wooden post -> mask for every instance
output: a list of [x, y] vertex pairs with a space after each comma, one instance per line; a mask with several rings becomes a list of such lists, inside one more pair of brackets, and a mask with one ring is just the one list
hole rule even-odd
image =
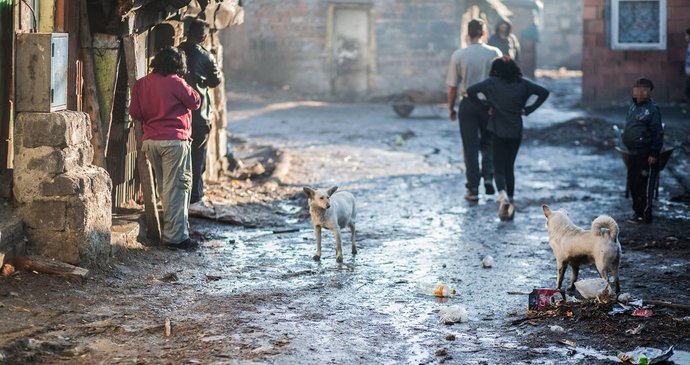
[[80, 27], [81, 49], [83, 64], [82, 66], [84, 74], [83, 79], [85, 88], [83, 104], [85, 112], [89, 115], [91, 123], [92, 135], [91, 142], [94, 149], [94, 155], [93, 164], [105, 168], [105, 152], [103, 147], [102, 126], [99, 103], [96, 88], [93, 54], [92, 53], [92, 40], [89, 23], [86, 0], [80, 1]]
[[[161, 230], [156, 201], [154, 178], [152, 172], [151, 165], [145, 154], [141, 151], [143, 131], [140, 121], [134, 121], [137, 144], [137, 168], [144, 197], [145, 212], [147, 232], [147, 238], [159, 241], [161, 238]], [[145, 49], [137, 46], [143, 46], [145, 39], [145, 35], [138, 35], [134, 34], [123, 37], [123, 45], [127, 70], [128, 82], [131, 88], [139, 77], [143, 77], [146, 73], [146, 60]]]

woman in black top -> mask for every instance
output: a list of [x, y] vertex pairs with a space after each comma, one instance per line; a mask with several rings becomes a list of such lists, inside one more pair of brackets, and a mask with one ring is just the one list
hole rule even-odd
[[[468, 88], [467, 93], [469, 98], [489, 106], [491, 118], [488, 125], [488, 129], [493, 135], [494, 169], [494, 177], [500, 200], [508, 199], [508, 202], [502, 202], [501, 210], [512, 209], [515, 182], [514, 175], [514, 164], [522, 139], [523, 122], [522, 115], [528, 115], [537, 109], [548, 97], [549, 91], [543, 87], [526, 79], [522, 78], [521, 72], [515, 61], [507, 56], [492, 61], [489, 78]], [[538, 97], [532, 105], [527, 105], [527, 101], [533, 94]], [[499, 211], [501, 218], [512, 219], [512, 212], [505, 218], [505, 212]], [[479, 98], [481, 93], [484, 98]]]

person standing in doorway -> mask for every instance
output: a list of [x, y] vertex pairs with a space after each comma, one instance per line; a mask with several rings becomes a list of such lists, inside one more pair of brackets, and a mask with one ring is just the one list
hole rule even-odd
[[188, 26], [187, 39], [178, 46], [185, 54], [187, 58], [187, 72], [184, 79], [197, 91], [201, 98], [201, 107], [192, 113], [192, 189], [190, 210], [195, 211], [203, 207], [204, 192], [203, 175], [206, 168], [206, 155], [213, 112], [210, 100], [209, 88], [217, 87], [221, 82], [221, 75], [214, 57], [203, 45], [208, 36], [208, 28], [205, 22], [199, 19], [192, 19]]
[[512, 33], [512, 27], [511, 23], [504, 19], [501, 19], [496, 25], [494, 34], [489, 39], [487, 43], [492, 46], [500, 49], [504, 56], [510, 56], [514, 61], [519, 62], [520, 50], [520, 45], [517, 36]]
[[[466, 169], [466, 192], [465, 199], [469, 201], [479, 201], [478, 189], [482, 176], [484, 180], [485, 193], [490, 195], [495, 193], [493, 182], [493, 167], [491, 145], [491, 134], [487, 131], [488, 115], [488, 109], [480, 103], [467, 99], [466, 88], [487, 78], [489, 74], [490, 65], [493, 60], [502, 56], [501, 50], [482, 43], [485, 32], [485, 26], [483, 21], [479, 19], [473, 19], [468, 24], [469, 45], [454, 52], [451, 57], [447, 77], [449, 117], [451, 121], [459, 120], [460, 131], [463, 147], [464, 160]], [[458, 111], [454, 110], [457, 98], [461, 98]], [[479, 153], [480, 149], [482, 156], [481, 171], [479, 165]]]
[[189, 238], [188, 212], [191, 183], [191, 111], [200, 108], [200, 95], [181, 77], [186, 73], [185, 55], [176, 48], [166, 47], [157, 54], [151, 64], [153, 71], [148, 75], [138, 80], [132, 88], [129, 114], [138, 123], [142, 123], [143, 137], [142, 149], [151, 163], [155, 174], [157, 192], [163, 206], [163, 226], [162, 239], [164, 244], [171, 248], [180, 249], [195, 249], [199, 244]]
[[[517, 154], [522, 141], [523, 123], [522, 116], [530, 114], [543, 104], [549, 95], [549, 91], [543, 87], [524, 78], [516, 62], [506, 55], [492, 62], [489, 78], [468, 88], [467, 92], [468, 98], [476, 102], [485, 104], [492, 111], [488, 127], [494, 138], [493, 145], [496, 187], [499, 191], [499, 219], [508, 220], [512, 219], [515, 209], [513, 199], [515, 187], [514, 166]], [[533, 94], [538, 98], [528, 106], [527, 102]]]

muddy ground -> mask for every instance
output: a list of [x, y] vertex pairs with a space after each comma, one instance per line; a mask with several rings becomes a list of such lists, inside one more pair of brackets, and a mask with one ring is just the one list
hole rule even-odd
[[[670, 199], [683, 194], [687, 188], [667, 171], [663, 172], [656, 220], [652, 225], [635, 226], [625, 222], [631, 203], [623, 197], [624, 167], [614, 149], [599, 145], [608, 138], [584, 130], [576, 118], [606, 119], [572, 107], [568, 93], [562, 92], [526, 121], [529, 130], [517, 161], [516, 219], [512, 222], [499, 222], [495, 197], [482, 195], [479, 203], [464, 202], [464, 175], [457, 123], [448, 122], [432, 107], [418, 108], [410, 119], [397, 118], [388, 104], [337, 104], [311, 101], [275, 102], [252, 100], [232, 105], [230, 132], [249, 143], [237, 142], [236, 151], [246, 162], [244, 171], [210, 187], [213, 219], [192, 219], [192, 229], [205, 245], [196, 252], [176, 252], [154, 247], [122, 253], [103, 268], [95, 268], [86, 284], [71, 283], [45, 275], [21, 272], [0, 284], [0, 355], [5, 363], [105, 364], [348, 363], [412, 363], [503, 364], [610, 363], [618, 350], [629, 350], [637, 346], [677, 346], [678, 350], [690, 351], [690, 312], [656, 307], [654, 317], [608, 316], [611, 304], [576, 305], [546, 314], [527, 313], [527, 291], [555, 285], [555, 261], [549, 245], [540, 204], [567, 209], [575, 222], [586, 227], [598, 214], [609, 214], [619, 221], [624, 256], [621, 271], [622, 290], [637, 297], [690, 304], [690, 236], [688, 204]], [[354, 193], [358, 201], [358, 256], [345, 250], [345, 262], [336, 264], [332, 235], [325, 233], [322, 262], [313, 262], [314, 241], [301, 190], [302, 185], [336, 186]], [[469, 322], [450, 325], [439, 323], [439, 310], [456, 304], [467, 308]], [[422, 290], [441, 281], [458, 291], [454, 297], [440, 301]], [[496, 258], [493, 268], [483, 269], [481, 260], [486, 254]], [[583, 279], [597, 276], [590, 267], [580, 273]], [[166, 318], [172, 325], [172, 335], [164, 336]], [[682, 352], [675, 358], [678, 364], [690, 363]], [[558, 340], [575, 341], [576, 347], [559, 344]], [[564, 333], [551, 332], [552, 325], [562, 326]], [[638, 334], [625, 333], [642, 325]], [[604, 134], [607, 126], [594, 122]], [[571, 138], [548, 138], [556, 133]]]

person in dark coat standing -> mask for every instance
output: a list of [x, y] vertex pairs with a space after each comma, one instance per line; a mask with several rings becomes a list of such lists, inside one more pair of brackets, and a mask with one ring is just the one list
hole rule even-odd
[[654, 87], [652, 81], [643, 77], [636, 80], [633, 86], [633, 102], [628, 111], [626, 119], [626, 124], [623, 134], [623, 142], [631, 154], [629, 160], [628, 175], [629, 188], [632, 196], [634, 213], [628, 222], [635, 223], [652, 223], [652, 206], [659, 170], [659, 157], [663, 144], [663, 128], [660, 111], [656, 104], [651, 98], [651, 93]]
[[512, 33], [512, 27], [511, 23], [503, 19], [501, 19], [496, 25], [494, 34], [490, 36], [487, 44], [500, 49], [504, 56], [509, 56], [517, 62], [519, 62], [520, 52], [520, 44], [516, 35]]
[[[506, 55], [492, 62], [489, 78], [468, 88], [467, 93], [469, 99], [487, 105], [490, 109], [490, 118], [487, 129], [493, 134], [494, 180], [499, 191], [499, 217], [504, 220], [512, 219], [514, 208], [513, 198], [515, 188], [514, 165], [522, 139], [523, 127], [523, 115], [527, 116], [537, 109], [549, 97], [549, 90], [535, 83], [523, 78], [520, 70], [514, 60]], [[533, 94], [538, 97], [532, 104], [527, 105], [528, 100]], [[479, 98], [479, 94], [483, 94], [483, 98]]]
[[187, 60], [187, 73], [184, 78], [199, 94], [201, 98], [201, 107], [192, 113], [192, 171], [193, 175], [192, 184], [191, 203], [190, 210], [196, 209], [197, 203], [201, 203], [204, 196], [203, 174], [206, 167], [206, 154], [213, 112], [210, 100], [209, 88], [213, 88], [219, 85], [222, 77], [214, 57], [214, 56], [202, 46], [208, 35], [208, 29], [206, 23], [199, 19], [194, 19], [189, 23], [186, 41], [178, 46], [185, 53]]

